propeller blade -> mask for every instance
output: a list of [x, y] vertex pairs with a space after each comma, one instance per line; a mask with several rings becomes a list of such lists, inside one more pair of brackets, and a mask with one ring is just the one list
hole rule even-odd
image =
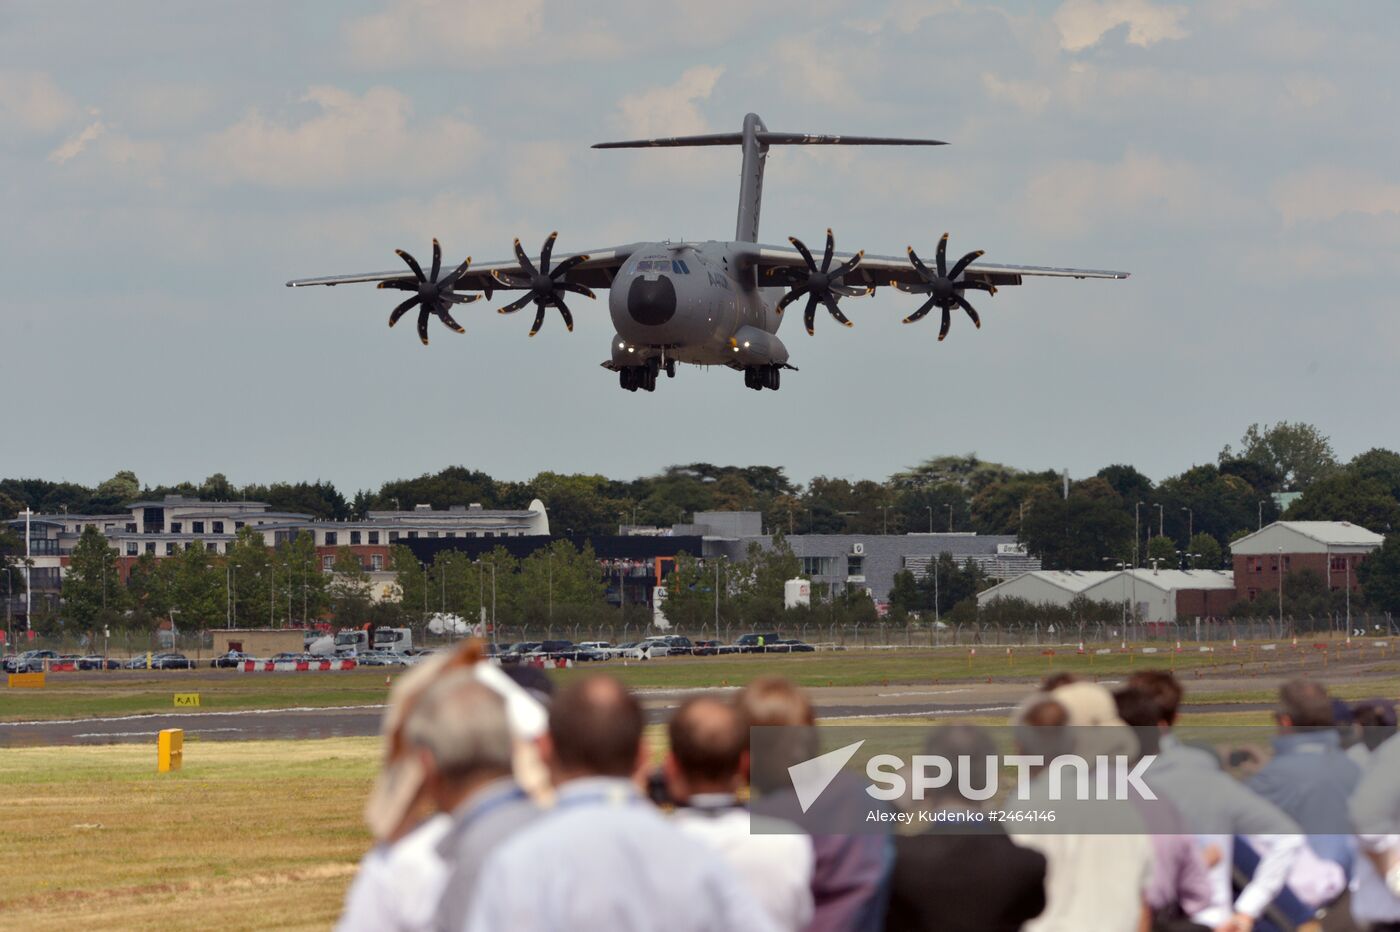
[[410, 268], [414, 273], [419, 282], [426, 281], [426, 278], [421, 267], [414, 257], [405, 251], [396, 249], [395, 252]]
[[507, 272], [492, 270], [491, 276], [502, 285], [509, 288], [524, 288], [529, 286], [529, 280], [523, 277]]
[[837, 278], [842, 277], [859, 267], [863, 259], [863, 250], [857, 253], [831, 273], [832, 278]]
[[965, 255], [954, 265], [949, 274], [949, 279], [956, 279], [970, 263], [984, 254], [984, 250], [976, 250]]
[[926, 316], [929, 312], [937, 303], [935, 298], [930, 297], [925, 303], [921, 305], [918, 309], [903, 320], [905, 324], [916, 322]]
[[455, 286], [469, 268], [471, 263], [471, 258], [469, 255], [463, 263], [456, 268], [447, 278], [447, 283], [451, 286]]
[[555, 290], [579, 294], [592, 299], [596, 299], [595, 293], [590, 289], [582, 285], [571, 282], [558, 282], [555, 286]]
[[814, 335], [815, 310], [818, 298], [816, 294], [810, 294], [804, 312], [804, 324], [809, 335]]
[[542, 302], [536, 302], [537, 310], [529, 335], [531, 337], [535, 336], [541, 328], [545, 317], [546, 305]]
[[514, 239], [514, 252], [523, 269], [529, 276], [533, 276], [537, 274], [537, 270], [522, 248], [519, 238]]
[[421, 296], [414, 295], [395, 307], [389, 318], [389, 326], [393, 327], [405, 313], [421, 301]]
[[540, 270], [541, 274], [548, 275], [550, 272], [550, 259], [555, 241], [558, 235], [557, 231], [553, 231], [545, 240], [542, 250], [540, 264]]
[[564, 321], [568, 331], [572, 332], [574, 328], [574, 324], [572, 314], [563, 300], [554, 296], [553, 301], [554, 306], [558, 309]]
[[810, 252], [802, 241], [794, 237], [789, 237], [790, 242], [796, 250], [800, 253], [807, 265], [810, 271], [817, 271], [817, 266]]
[[528, 303], [534, 299], [532, 293], [527, 293], [512, 302], [498, 309], [498, 313], [505, 314], [516, 313]]
[[431, 270], [430, 281], [437, 282], [441, 267], [441, 259], [442, 253], [440, 243], [435, 237], [432, 241], [433, 255]]
[[826, 240], [821, 271], [825, 272], [829, 270], [834, 251], [834, 237], [831, 228], [828, 228], [826, 232]]
[[790, 291], [781, 298], [775, 307], [775, 312], [781, 315], [788, 306], [806, 292], [806, 288], [800, 286]]
[[437, 315], [443, 323], [451, 329], [460, 334], [466, 333], [464, 329], [451, 315], [447, 307], [443, 307], [437, 311]]
[[932, 287], [929, 283], [913, 284], [895, 281], [891, 281], [891, 285], [901, 292], [909, 294], [930, 294]]
[[417, 291], [417, 282], [412, 280], [399, 279], [378, 282], [377, 289], [385, 289], [407, 291]]
[[549, 273], [551, 278], [558, 279], [566, 273], [590, 258], [589, 256], [581, 254], [569, 257], [564, 260]]
[[911, 245], [907, 249], [907, 254], [914, 268], [926, 279], [931, 279], [934, 275], [915, 252]]
[[425, 304], [420, 311], [417, 322], [417, 326], [418, 334], [422, 343], [426, 346], [429, 342], [427, 329], [429, 317], [431, 312]]
[[861, 286], [842, 285], [833, 285], [830, 290], [835, 293], [847, 297], [859, 297], [871, 294], [875, 290], [871, 287]]
[[980, 318], [974, 307], [960, 295], [955, 295], [955, 300], [964, 310], [971, 319], [976, 328], [980, 329]]
[[474, 293], [467, 293], [447, 292], [440, 296], [442, 300], [450, 304], [466, 304], [474, 302], [481, 299], [482, 295]]
[[831, 315], [839, 322], [848, 327], [853, 327], [852, 323], [844, 314], [840, 309], [837, 300], [833, 296], [828, 295], [823, 297], [823, 302]]
[[945, 232], [939, 242], [936, 255], [936, 265], [939, 277], [947, 277], [946, 264], [946, 250], [949, 234]]
[[948, 307], [942, 307], [942, 319], [938, 339], [941, 343], [945, 339], [949, 331], [951, 319]]
[[953, 286], [958, 289], [971, 289], [984, 291], [992, 295], [997, 293], [996, 287], [990, 283], [978, 280], [965, 280]]

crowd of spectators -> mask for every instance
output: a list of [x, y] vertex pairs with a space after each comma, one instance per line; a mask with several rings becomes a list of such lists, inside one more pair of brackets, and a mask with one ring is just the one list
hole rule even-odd
[[[764, 675], [733, 695], [697, 694], [670, 711], [660, 766], [645, 741], [646, 717], [638, 698], [611, 676], [589, 676], [556, 691], [543, 670], [497, 668], [469, 647], [404, 676], [395, 686], [384, 722], [386, 761], [365, 809], [375, 839], [348, 893], [339, 929], [438, 932], [593, 929], [680, 932], [836, 930], [1094, 932], [1400, 931], [1400, 747], [1393, 704], [1380, 700], [1348, 707], [1312, 680], [1291, 681], [1280, 687], [1271, 753], [1245, 749], [1224, 755], [1177, 738], [1183, 686], [1166, 671], [1139, 671], [1112, 691], [1065, 675], [1049, 678], [1010, 718], [1017, 752], [1048, 760], [1071, 753], [1109, 768], [1126, 768], [1148, 755], [1148, 797], [1124, 800], [1107, 815], [1119, 824], [1101, 832], [1026, 831], [1014, 824], [948, 832], [945, 826], [981, 806], [948, 783], [915, 804], [946, 817], [926, 820], [945, 829], [899, 833], [814, 831], [793, 808], [786, 768], [759, 766], [749, 752], [752, 727], [785, 726], [794, 734], [813, 733], [816, 716], [809, 696], [788, 681]], [[999, 753], [986, 728], [952, 723], [929, 730], [923, 752], [945, 760], [984, 760]], [[842, 773], [821, 796], [829, 810], [870, 805], [861, 781]], [[793, 760], [821, 751], [799, 745]], [[1039, 773], [1029, 785], [1044, 794]]]

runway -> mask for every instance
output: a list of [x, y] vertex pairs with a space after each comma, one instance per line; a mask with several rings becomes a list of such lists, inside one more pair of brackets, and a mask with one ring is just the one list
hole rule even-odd
[[[187, 739], [219, 741], [310, 739], [377, 736], [384, 705], [378, 704], [312, 708], [308, 707], [237, 711], [164, 712], [112, 717], [0, 723], [0, 747], [71, 746], [151, 742], [162, 728], [183, 728]], [[941, 689], [896, 688], [879, 689], [841, 688], [812, 690], [819, 719], [828, 722], [857, 719], [946, 718], [969, 716], [996, 717], [1008, 715], [1031, 686], [1006, 684], [993, 688], [975, 686]], [[703, 690], [654, 690], [641, 692], [649, 723], [663, 723], [686, 695]], [[1230, 705], [1231, 710], [1250, 711], [1272, 708], [1266, 704]], [[1187, 705], [1184, 710], [1219, 708]]]

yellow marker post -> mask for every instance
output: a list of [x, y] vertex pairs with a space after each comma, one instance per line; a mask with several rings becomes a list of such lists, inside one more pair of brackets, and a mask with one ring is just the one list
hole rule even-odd
[[40, 672], [36, 673], [21, 673], [8, 675], [8, 688], [44, 688], [46, 684], [46, 674]]
[[198, 707], [201, 705], [199, 693], [187, 693], [185, 694], [174, 694], [174, 707]]
[[158, 733], [158, 772], [165, 773], [180, 770], [182, 765], [183, 747], [183, 729], [164, 729]]

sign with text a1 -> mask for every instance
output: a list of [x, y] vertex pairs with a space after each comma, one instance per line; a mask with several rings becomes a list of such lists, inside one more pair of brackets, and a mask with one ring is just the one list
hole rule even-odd
[[200, 693], [186, 693], [184, 694], [174, 694], [174, 707], [200, 707]]

